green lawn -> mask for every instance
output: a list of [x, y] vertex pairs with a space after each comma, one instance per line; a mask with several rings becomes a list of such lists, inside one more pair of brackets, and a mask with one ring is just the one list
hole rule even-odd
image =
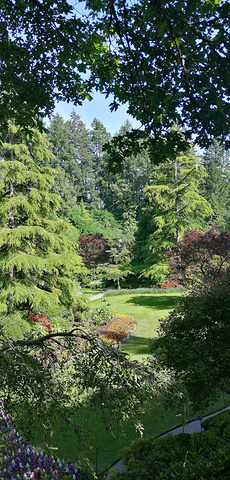
[[[98, 473], [102, 472], [110, 467], [110, 465], [120, 458], [123, 447], [129, 445], [138, 435], [131, 424], [127, 424], [122, 432], [119, 424], [114, 426], [112, 433], [107, 429], [97, 411], [92, 408], [82, 408], [76, 416], [79, 425], [88, 430], [88, 435], [87, 439], [90, 447], [85, 448], [74, 432], [70, 433], [70, 437], [66, 438], [63, 433], [60, 435], [61, 428], [57, 428], [53, 436], [53, 445], [58, 446], [58, 450], [55, 454], [68, 460], [78, 462], [78, 457], [84, 456], [89, 459], [95, 469]], [[133, 336], [122, 346], [122, 350], [128, 353], [132, 359], [142, 360], [149, 355], [148, 346], [148, 338], [156, 335], [156, 331], [159, 319], [165, 317], [171, 309], [173, 309], [181, 294], [178, 292], [167, 292], [137, 295], [137, 293], [118, 296], [107, 296], [98, 300], [93, 301], [88, 304], [91, 309], [95, 309], [105, 304], [104, 300], [112, 306], [110, 308], [112, 312], [131, 316], [134, 318], [137, 328]], [[152, 405], [148, 413], [142, 416], [142, 421], [145, 429], [144, 436], [149, 435], [158, 435], [182, 423], [181, 413], [174, 410], [165, 410], [162, 399], [153, 399]], [[217, 402], [206, 412], [198, 412], [201, 416], [224, 407], [229, 403], [228, 396], [221, 396]], [[39, 437], [39, 432], [37, 432], [37, 439], [32, 443], [37, 447], [44, 448]], [[193, 419], [195, 415], [187, 414], [186, 420]]]
[[94, 309], [102, 306], [104, 301], [110, 304], [110, 308], [112, 312], [128, 315], [134, 318], [135, 323], [137, 326], [136, 331], [124, 345], [121, 350], [129, 353], [132, 359], [141, 361], [149, 355], [148, 344], [148, 339], [156, 335], [156, 330], [159, 323], [159, 319], [166, 317], [169, 311], [175, 307], [176, 303], [181, 295], [181, 292], [164, 292], [161, 294], [135, 294], [116, 296], [112, 296], [106, 295], [106, 297], [90, 302], [89, 307]]

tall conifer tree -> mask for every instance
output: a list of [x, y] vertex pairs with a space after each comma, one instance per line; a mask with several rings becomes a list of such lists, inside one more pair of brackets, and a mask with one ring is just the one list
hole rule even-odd
[[202, 161], [206, 169], [207, 173], [206, 181], [205, 182], [202, 193], [211, 205], [213, 210], [213, 215], [208, 219], [210, 224], [212, 223], [221, 231], [230, 229], [230, 217], [229, 213], [230, 195], [230, 188], [229, 184], [230, 174], [230, 150], [226, 151], [220, 143], [216, 139], [212, 146], [205, 151]]
[[[123, 167], [122, 171], [115, 174], [108, 171], [101, 183], [101, 193], [105, 208], [114, 214], [114, 215], [119, 221], [123, 219], [124, 214], [128, 211], [133, 210], [134, 208], [138, 209], [144, 197], [144, 187], [149, 183], [150, 161], [147, 151], [142, 148], [142, 153], [136, 156], [130, 154], [123, 163]], [[132, 124], [127, 120], [120, 129], [118, 133], [122, 135], [126, 133], [128, 134], [132, 129]]]
[[92, 160], [92, 166], [95, 180], [94, 193], [94, 197], [92, 207], [96, 209], [103, 209], [105, 205], [104, 198], [104, 192], [108, 192], [107, 191], [109, 187], [109, 182], [111, 175], [108, 170], [108, 156], [103, 150], [103, 146], [111, 140], [111, 135], [107, 131], [104, 125], [98, 120], [95, 117], [91, 125], [91, 129], [89, 133], [91, 142]]
[[192, 149], [185, 154], [178, 155], [175, 161], [168, 161], [154, 168], [150, 185], [145, 188], [145, 199], [142, 211], [142, 215], [139, 225], [139, 232], [137, 236], [139, 251], [141, 252], [140, 257], [145, 264], [143, 271], [143, 275], [151, 278], [156, 281], [163, 279], [167, 271], [167, 263], [165, 260], [165, 252], [171, 248], [178, 244], [184, 231], [194, 228], [201, 228], [202, 224], [202, 219], [212, 214], [212, 210], [208, 202], [199, 192], [199, 187], [204, 181], [206, 175], [204, 167], [200, 163], [198, 158]]
[[49, 191], [53, 183], [54, 171], [49, 167], [40, 167], [39, 163], [46, 163], [52, 156], [50, 145], [44, 135], [35, 130], [31, 130], [30, 135], [23, 138], [19, 128], [10, 124], [6, 140], [1, 146], [0, 159], [0, 301], [0, 310], [9, 312], [16, 308], [36, 310], [61, 303], [69, 306], [73, 304], [76, 285], [73, 281], [73, 275], [81, 271], [81, 259], [75, 252], [74, 244], [67, 239], [64, 233], [68, 227], [68, 223], [58, 220], [55, 214], [58, 204], [58, 196]]

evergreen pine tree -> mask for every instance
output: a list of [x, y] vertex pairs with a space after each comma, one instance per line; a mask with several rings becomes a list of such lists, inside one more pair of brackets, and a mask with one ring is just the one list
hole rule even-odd
[[[112, 213], [119, 220], [123, 220], [123, 215], [128, 211], [139, 208], [144, 196], [144, 188], [149, 182], [150, 164], [150, 160], [147, 152], [143, 149], [142, 154], [136, 155], [138, 156], [132, 155], [125, 159], [122, 172], [114, 174], [110, 172], [105, 176], [101, 189], [103, 202], [106, 209]], [[117, 133], [122, 135], [127, 132], [131, 132], [132, 126], [130, 122], [127, 120]]]
[[207, 199], [213, 209], [213, 213], [211, 217], [209, 217], [209, 223], [213, 223], [217, 229], [221, 231], [230, 229], [230, 217], [229, 213], [230, 195], [230, 160], [229, 151], [226, 151], [222, 145], [220, 145], [218, 141], [214, 141], [212, 146], [205, 151], [202, 161], [207, 171], [207, 176], [202, 192], [203, 196]]
[[74, 150], [71, 142], [70, 133], [65, 121], [59, 114], [55, 114], [50, 123], [48, 131], [48, 137], [52, 144], [52, 151], [54, 155], [49, 158], [49, 163], [48, 165], [55, 169], [55, 176], [54, 183], [52, 187], [52, 192], [57, 193], [60, 197], [60, 209], [63, 216], [68, 216], [71, 211], [77, 206], [77, 198], [75, 194], [75, 190], [69, 164], [74, 165]]
[[91, 142], [92, 160], [92, 167], [94, 174], [95, 182], [94, 193], [94, 197], [92, 203], [92, 208], [97, 209], [103, 209], [105, 205], [104, 199], [103, 197], [104, 191], [107, 191], [108, 184], [111, 177], [111, 175], [108, 170], [108, 161], [107, 154], [103, 150], [103, 145], [111, 140], [111, 135], [107, 131], [103, 124], [98, 120], [95, 117], [91, 125], [92, 131], [91, 129], [89, 133]]
[[58, 196], [49, 191], [53, 183], [54, 171], [49, 167], [38, 165], [54, 160], [49, 143], [43, 134], [34, 130], [26, 137], [22, 135], [18, 127], [10, 125], [5, 142], [1, 146], [0, 161], [0, 301], [1, 311], [11, 311], [16, 308], [29, 309], [34, 311], [60, 303], [69, 306], [73, 304], [77, 287], [72, 278], [82, 270], [82, 261], [75, 251], [75, 244], [67, 239], [64, 234], [69, 224], [55, 218], [55, 212], [58, 206]]
[[217, 167], [213, 160], [207, 165], [206, 172], [207, 170], [207, 177], [204, 188], [204, 195], [207, 200], [210, 204], [212, 208], [213, 212], [212, 216], [209, 218], [209, 222], [214, 224], [218, 230], [222, 231], [228, 229], [229, 223], [229, 203], [230, 199], [229, 194], [229, 189], [228, 182], [222, 176], [220, 171]]
[[49, 128], [49, 139], [53, 145], [53, 150], [56, 160], [52, 165], [57, 171], [56, 172], [54, 191], [60, 195], [62, 200], [61, 203], [62, 212], [68, 217], [71, 211], [79, 204], [81, 200], [86, 204], [92, 205], [94, 199], [95, 185], [95, 175], [92, 166], [92, 150], [90, 136], [88, 131], [78, 115], [73, 111], [70, 116], [69, 120], [65, 122], [61, 116], [57, 114], [52, 119]]
[[203, 182], [206, 175], [205, 169], [200, 163], [198, 158], [192, 149], [185, 154], [179, 155], [174, 162], [169, 161], [154, 168], [151, 180], [150, 185], [145, 188], [145, 198], [139, 225], [139, 230], [137, 236], [137, 243], [139, 251], [139, 260], [143, 262], [143, 267], [142, 275], [157, 282], [165, 278], [167, 271], [167, 263], [165, 259], [165, 252], [178, 245], [184, 231], [196, 228], [201, 228], [202, 224], [202, 219], [213, 213], [208, 202], [199, 192], [199, 186]]
[[74, 154], [73, 160], [65, 167], [68, 177], [72, 181], [74, 188], [74, 195], [76, 196], [78, 204], [82, 199], [85, 204], [91, 204], [94, 197], [94, 193], [95, 179], [92, 167], [92, 154], [89, 133], [84, 124], [81, 120], [79, 114], [78, 116], [74, 110], [70, 116], [70, 120], [66, 121], [66, 126], [69, 132], [70, 139]]

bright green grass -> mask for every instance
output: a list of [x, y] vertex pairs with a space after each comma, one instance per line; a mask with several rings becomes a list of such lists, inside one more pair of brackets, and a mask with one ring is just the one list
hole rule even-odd
[[174, 308], [182, 293], [176, 292], [171, 293], [167, 292], [159, 294], [142, 294], [140, 295], [136, 294], [116, 296], [109, 296], [90, 302], [89, 307], [91, 310], [102, 306], [105, 302], [110, 304], [109, 309], [114, 313], [118, 313], [127, 315], [133, 317], [134, 321], [137, 326], [136, 331], [124, 345], [121, 350], [130, 354], [131, 359], [140, 361], [148, 356], [149, 356], [148, 341], [149, 338], [156, 336], [159, 323], [159, 319], [166, 317], [170, 310]]

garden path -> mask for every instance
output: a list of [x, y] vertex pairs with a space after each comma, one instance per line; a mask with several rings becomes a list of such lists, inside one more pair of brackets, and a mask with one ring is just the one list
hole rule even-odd
[[111, 290], [114, 290], [115, 287], [109, 286], [111, 287], [108, 287], [102, 292], [96, 295], [89, 298], [88, 301], [92, 301], [103, 297], [105, 293], [106, 293]]
[[[180, 426], [171, 430], [166, 432], [160, 436], [172, 435], [176, 435], [182, 433], [187, 433], [191, 434], [195, 432], [200, 432], [202, 431], [201, 422], [206, 419], [211, 417], [222, 411], [230, 409], [230, 405], [226, 407], [211, 414], [198, 419], [198, 417], [194, 420], [189, 422], [184, 426]], [[120, 460], [112, 466], [106, 474], [104, 478], [104, 480], [112, 480], [113, 478], [113, 471], [122, 471], [123, 468], [123, 464], [122, 460]]]

